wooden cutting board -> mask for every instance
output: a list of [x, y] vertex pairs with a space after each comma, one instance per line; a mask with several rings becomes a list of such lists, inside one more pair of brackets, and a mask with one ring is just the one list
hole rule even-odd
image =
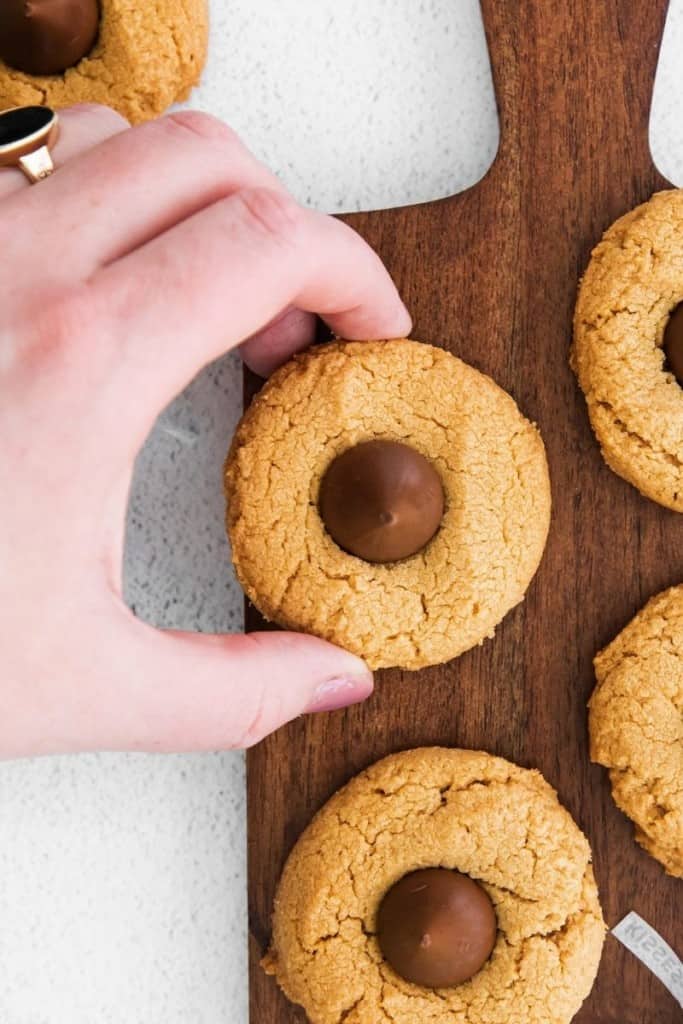
[[[585, 705], [594, 684], [592, 658], [654, 593], [683, 579], [683, 518], [643, 498], [605, 466], [589, 426], [585, 404], [567, 364], [576, 287], [592, 247], [613, 220], [666, 184], [652, 164], [648, 143], [649, 107], [668, 0], [482, 0], [500, 117], [501, 142], [496, 161], [484, 180], [464, 194], [431, 204], [345, 217], [381, 253], [415, 318], [414, 338], [443, 346], [490, 375], [514, 396], [524, 413], [539, 424], [549, 455], [555, 509], [547, 549], [524, 603], [506, 617], [493, 640], [446, 665], [412, 674], [395, 670], [379, 673], [375, 695], [363, 707], [294, 721], [248, 754], [251, 1021], [255, 1024], [291, 1024], [305, 1020], [258, 967], [268, 941], [275, 886], [287, 853], [316, 810], [350, 777], [389, 752], [430, 743], [484, 749], [542, 771], [590, 839], [606, 919], [610, 927], [633, 908], [673, 943], [680, 938], [682, 887], [634, 843], [632, 825], [613, 805], [606, 771], [588, 761]], [[609, 935], [595, 989], [575, 1020], [581, 1024], [671, 1024], [682, 1019], [679, 1007], [660, 983]], [[264, 627], [253, 608], [247, 609], [248, 629]]]

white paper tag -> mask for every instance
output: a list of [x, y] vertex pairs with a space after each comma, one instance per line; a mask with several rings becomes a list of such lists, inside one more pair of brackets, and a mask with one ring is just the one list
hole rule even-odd
[[612, 929], [612, 934], [642, 962], [647, 966], [650, 970], [666, 987], [683, 1008], [683, 964], [674, 951], [650, 925], [635, 912], [631, 912]]

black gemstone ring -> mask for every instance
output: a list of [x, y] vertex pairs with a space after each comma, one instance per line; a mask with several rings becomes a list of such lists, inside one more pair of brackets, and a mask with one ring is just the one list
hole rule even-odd
[[0, 112], [0, 168], [13, 166], [20, 168], [33, 184], [52, 174], [54, 167], [50, 153], [50, 147], [56, 140], [58, 133], [58, 118], [56, 113], [48, 107], [36, 106], [24, 106]]

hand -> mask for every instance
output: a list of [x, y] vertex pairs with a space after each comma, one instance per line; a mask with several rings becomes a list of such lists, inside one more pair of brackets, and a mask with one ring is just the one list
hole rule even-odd
[[217, 637], [159, 631], [136, 619], [121, 600], [121, 566], [125, 509], [134, 459], [157, 414], [203, 365], [238, 344], [251, 367], [264, 374], [312, 339], [313, 312], [321, 314], [336, 333], [349, 339], [405, 336], [410, 320], [380, 260], [356, 234], [340, 222], [298, 206], [224, 125], [207, 116], [180, 112], [134, 130], [107, 108], [84, 106], [62, 112], [54, 176], [31, 187], [15, 169], [0, 169], [0, 496], [0, 757], [97, 749], [182, 750], [248, 746], [293, 717], [357, 702], [372, 692], [372, 678], [363, 661], [314, 637], [279, 632]]

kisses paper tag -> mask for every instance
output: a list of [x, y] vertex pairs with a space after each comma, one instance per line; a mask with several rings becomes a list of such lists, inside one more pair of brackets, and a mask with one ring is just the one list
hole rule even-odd
[[612, 934], [639, 959], [645, 964], [666, 987], [683, 1008], [683, 964], [674, 951], [650, 925], [634, 912], [630, 913], [612, 929]]

